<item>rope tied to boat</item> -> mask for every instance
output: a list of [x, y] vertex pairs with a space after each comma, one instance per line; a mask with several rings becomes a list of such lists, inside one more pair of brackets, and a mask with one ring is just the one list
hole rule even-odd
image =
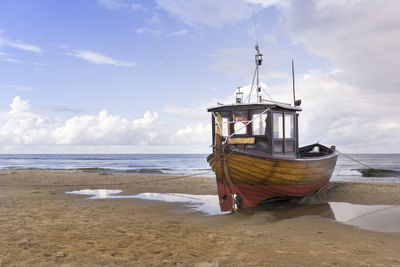
[[350, 156], [342, 152], [337, 149], [335, 149], [335, 151], [361, 165], [367, 168], [368, 169], [356, 169], [365, 177], [400, 177], [400, 171], [383, 169], [379, 169], [373, 168], [364, 163], [360, 162], [362, 161], [357, 160]]
[[363, 166], [367, 167], [369, 169], [373, 169], [373, 168], [355, 159], [340, 151], [336, 148], [335, 151], [339, 152], [340, 154], [356, 162], [357, 163], [358, 163]]

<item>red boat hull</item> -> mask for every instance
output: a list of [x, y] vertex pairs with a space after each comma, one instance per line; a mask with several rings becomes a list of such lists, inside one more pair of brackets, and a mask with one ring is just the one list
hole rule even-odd
[[242, 198], [242, 208], [247, 208], [252, 207], [258, 205], [261, 201], [273, 198], [280, 197], [302, 197], [310, 194], [316, 191], [328, 183], [330, 179], [327, 179], [317, 184], [309, 185], [259, 185], [237, 184], [233, 184], [229, 185], [229, 187], [225, 184], [217, 183], [218, 193], [220, 204], [221, 211], [231, 211], [233, 206], [232, 193], [240, 195]]
[[209, 155], [207, 160], [215, 173], [221, 210], [226, 211], [234, 210], [236, 208], [233, 203], [233, 196], [238, 194], [239, 204], [241, 208], [249, 208], [257, 205], [262, 201], [273, 198], [296, 197], [302, 197], [310, 194], [318, 190], [329, 182], [336, 163], [337, 157], [335, 153], [319, 157], [309, 158], [279, 158], [265, 154], [263, 155], [254, 155], [241, 152], [232, 151], [228, 154], [221, 153], [221, 150], [215, 149], [213, 154]]

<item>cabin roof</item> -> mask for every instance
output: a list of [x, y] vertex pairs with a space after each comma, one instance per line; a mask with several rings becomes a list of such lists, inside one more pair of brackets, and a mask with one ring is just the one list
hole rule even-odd
[[209, 112], [218, 111], [228, 111], [232, 110], [232, 107], [235, 107], [236, 110], [244, 110], [268, 108], [274, 108], [276, 107], [292, 111], [302, 111], [301, 107], [291, 105], [286, 103], [271, 101], [267, 101], [269, 102], [261, 103], [246, 103], [236, 104], [224, 105], [220, 105], [213, 107], [207, 108], [208, 113]]

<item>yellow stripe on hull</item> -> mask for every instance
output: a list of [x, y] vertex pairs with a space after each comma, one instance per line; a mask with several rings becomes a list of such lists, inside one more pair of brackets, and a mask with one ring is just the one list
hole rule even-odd
[[[335, 155], [318, 159], [295, 159], [291, 160], [281, 159], [264, 159], [253, 156], [246, 156], [242, 154], [233, 152], [227, 156], [225, 162], [231, 183], [236, 184], [261, 185], [309, 185], [316, 184], [331, 177], [336, 161], [337, 156]], [[209, 157], [209, 162], [213, 170], [216, 174], [217, 182], [224, 183], [224, 174], [222, 166], [222, 162], [214, 156]]]

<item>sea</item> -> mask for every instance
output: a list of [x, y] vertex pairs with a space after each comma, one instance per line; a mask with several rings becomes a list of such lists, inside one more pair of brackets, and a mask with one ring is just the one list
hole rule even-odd
[[[214, 175], [209, 166], [206, 160], [207, 154], [0, 154], [0, 170], [17, 170], [24, 169], [78, 171], [85, 172], [103, 172], [127, 174], [144, 174], [167, 175], [181, 176], [192, 175], [206, 176], [212, 178]], [[400, 154], [348, 154], [347, 156], [339, 155], [336, 167], [331, 179], [334, 181], [352, 181], [393, 182], [400, 183]], [[385, 171], [383, 172], [363, 174], [363, 171], [368, 167]]]

